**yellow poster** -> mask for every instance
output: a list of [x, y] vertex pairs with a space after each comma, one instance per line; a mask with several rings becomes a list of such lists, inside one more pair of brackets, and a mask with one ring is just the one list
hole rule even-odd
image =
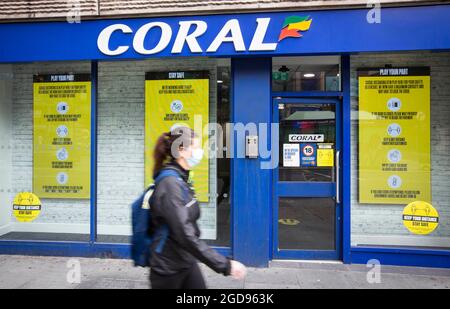
[[430, 142], [430, 77], [429, 68], [381, 68], [383, 69], [359, 70], [359, 203], [398, 204], [406, 204], [419, 200], [431, 203]]
[[[164, 132], [169, 132], [172, 128], [182, 125], [187, 126], [196, 131], [197, 134], [203, 134], [202, 139], [202, 144], [207, 155], [208, 147], [208, 136], [202, 132], [198, 132], [209, 122], [209, 73], [206, 71], [188, 71], [186, 72], [154, 72], [146, 74], [145, 93], [145, 183], [147, 185], [153, 182], [153, 150], [158, 137]], [[201, 202], [208, 202], [209, 198], [209, 160], [206, 154], [200, 164], [191, 172], [191, 176], [197, 196], [197, 199]]]
[[34, 132], [33, 155], [33, 192], [41, 198], [80, 199], [90, 199], [91, 117], [91, 83], [89, 74], [59, 74], [57, 75], [35, 75], [33, 95], [34, 99], [34, 121], [33, 128]]

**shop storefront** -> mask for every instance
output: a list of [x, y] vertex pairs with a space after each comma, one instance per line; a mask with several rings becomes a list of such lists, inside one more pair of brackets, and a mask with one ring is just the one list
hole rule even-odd
[[334, 260], [346, 263], [364, 263], [373, 258], [385, 264], [450, 267], [450, 67], [450, 5], [383, 8], [380, 23], [367, 20], [368, 9], [359, 9], [149, 18], [87, 20], [77, 24], [62, 22], [0, 23], [0, 254], [129, 257], [131, 226], [130, 204], [152, 180], [151, 150], [158, 135], [183, 122], [203, 133], [205, 150], [209, 153], [192, 176], [202, 211], [201, 226], [203, 238], [225, 255], [231, 255], [249, 265], [265, 267], [272, 260]]

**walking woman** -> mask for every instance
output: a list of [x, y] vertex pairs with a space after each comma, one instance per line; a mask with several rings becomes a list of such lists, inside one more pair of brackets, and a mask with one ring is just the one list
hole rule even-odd
[[176, 171], [175, 176], [165, 177], [157, 183], [152, 202], [152, 227], [156, 230], [164, 226], [168, 226], [168, 236], [162, 248], [160, 248], [160, 239], [155, 237], [152, 247], [152, 251], [150, 281], [153, 289], [205, 289], [206, 285], [200, 269], [197, 263], [202, 262], [218, 273], [225, 275], [230, 275], [237, 279], [244, 279], [246, 272], [245, 266], [238, 262], [226, 258], [207, 245], [200, 237], [200, 231], [196, 221], [200, 218], [200, 209], [199, 204], [195, 198], [195, 194], [188, 182], [190, 170], [200, 163], [204, 153], [200, 145], [200, 141], [194, 131], [186, 127], [179, 127], [160, 136], [154, 150], [154, 180], [165, 169]]

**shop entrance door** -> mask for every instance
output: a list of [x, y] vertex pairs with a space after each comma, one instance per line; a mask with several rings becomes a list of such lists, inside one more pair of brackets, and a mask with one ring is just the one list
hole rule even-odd
[[340, 169], [342, 132], [341, 125], [341, 100], [332, 98], [321, 99], [305, 98], [275, 98], [273, 102], [273, 121], [279, 123], [279, 166], [274, 171], [273, 214], [273, 259], [303, 259], [336, 260], [341, 259], [341, 182], [341, 173]]

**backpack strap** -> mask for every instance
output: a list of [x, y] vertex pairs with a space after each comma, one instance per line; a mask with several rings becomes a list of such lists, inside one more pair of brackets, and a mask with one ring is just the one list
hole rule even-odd
[[180, 178], [179, 174], [173, 169], [164, 169], [158, 176], [155, 180], [155, 183], [150, 185], [147, 189], [144, 196], [141, 208], [144, 209], [149, 210], [150, 208], [150, 202], [157, 184], [159, 182], [164, 178], [170, 176], [174, 176], [178, 178]]
[[169, 236], [169, 228], [167, 224], [163, 224], [158, 231], [159, 234], [161, 234], [161, 240], [155, 250], [159, 255], [162, 251]]
[[173, 176], [180, 180], [182, 180], [180, 174], [175, 169], [169, 168], [164, 168], [158, 175], [155, 180], [155, 185], [156, 185], [163, 179], [170, 176]]

